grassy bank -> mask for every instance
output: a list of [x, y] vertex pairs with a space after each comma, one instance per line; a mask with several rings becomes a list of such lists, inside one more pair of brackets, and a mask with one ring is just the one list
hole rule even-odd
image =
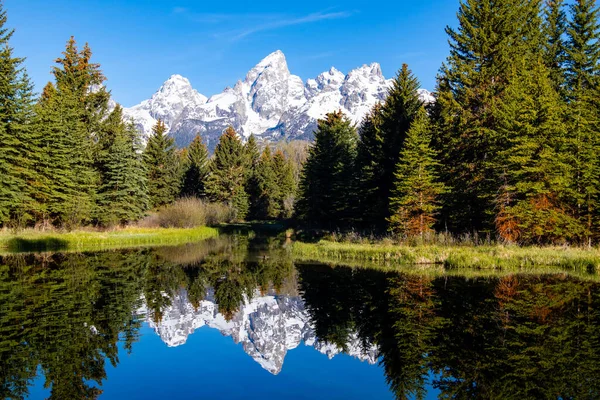
[[389, 266], [397, 266], [442, 267], [446, 269], [480, 269], [521, 271], [544, 268], [559, 269], [569, 271], [594, 272], [600, 272], [600, 251], [595, 249], [552, 247], [524, 247], [496, 245], [492, 246], [450, 246], [428, 245], [413, 246], [385, 244], [361, 244], [321, 241], [315, 244], [298, 242], [293, 245], [294, 259], [308, 261], [351, 262], [364, 262]]
[[217, 236], [219, 232], [216, 228], [204, 227], [182, 229], [176, 228], [128, 228], [103, 232], [99, 231], [75, 231], [62, 233], [56, 232], [24, 231], [17, 234], [13, 234], [7, 231], [0, 231], [0, 252], [65, 251], [89, 251], [102, 250], [141, 246], [155, 246], [174, 245], [195, 242]]

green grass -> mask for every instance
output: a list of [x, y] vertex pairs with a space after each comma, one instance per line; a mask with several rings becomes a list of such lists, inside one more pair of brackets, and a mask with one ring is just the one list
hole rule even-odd
[[17, 234], [13, 234], [7, 231], [0, 231], [0, 253], [47, 251], [92, 251], [144, 246], [155, 246], [176, 245], [200, 241], [209, 238], [218, 236], [219, 232], [216, 228], [205, 227], [183, 229], [175, 228], [128, 228], [111, 231], [75, 231], [63, 233], [55, 232], [43, 232], [32, 230], [28, 230]]
[[295, 259], [307, 261], [350, 262], [363, 262], [393, 267], [442, 268], [446, 270], [463, 269], [513, 271], [553, 270], [574, 271], [585, 273], [600, 273], [600, 250], [594, 249], [563, 247], [525, 247], [496, 245], [492, 246], [454, 246], [422, 245], [416, 246], [385, 244], [361, 244], [321, 241], [315, 244], [298, 242], [294, 243], [292, 252]]

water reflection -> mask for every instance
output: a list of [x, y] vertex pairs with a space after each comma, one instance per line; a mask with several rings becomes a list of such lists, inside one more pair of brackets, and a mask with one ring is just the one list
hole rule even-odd
[[14, 255], [0, 258], [0, 396], [4, 398], [27, 398], [30, 386], [39, 374], [43, 375], [52, 399], [98, 398], [108, 365], [119, 366], [118, 343], [134, 356], [140, 328], [146, 322], [168, 346], [182, 346], [198, 328], [208, 327], [234, 339], [249, 356], [273, 375], [281, 372], [287, 352], [303, 344], [331, 357], [344, 352], [367, 364], [379, 362], [395, 398], [423, 398], [434, 390], [443, 398], [469, 399], [592, 398], [600, 397], [600, 286], [592, 275], [590, 279], [574, 278], [565, 274], [492, 277], [429, 276], [318, 265], [294, 265], [287, 250], [275, 239], [224, 237], [191, 246], [85, 254]]

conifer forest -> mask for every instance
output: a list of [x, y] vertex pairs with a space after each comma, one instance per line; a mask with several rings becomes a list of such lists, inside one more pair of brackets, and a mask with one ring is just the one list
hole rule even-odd
[[340, 111], [333, 110], [319, 121], [310, 145], [281, 141], [273, 144], [251, 136], [246, 140], [231, 128], [225, 129], [212, 155], [200, 134], [187, 148], [178, 148], [160, 120], [145, 144], [119, 105], [112, 104], [101, 67], [87, 44], [80, 45], [72, 36], [52, 67], [53, 80], [36, 94], [21, 59], [11, 45], [12, 29], [6, 11], [0, 11], [0, 227], [11, 228], [73, 229], [80, 226], [111, 227], [131, 224], [186, 197], [225, 205], [234, 211], [233, 220], [287, 220], [298, 226], [333, 231], [354, 231], [404, 237], [424, 237], [438, 233], [483, 235], [500, 242], [529, 245], [564, 244], [593, 245], [600, 240], [600, 17], [596, 0], [463, 0], [446, 31], [451, 50], [438, 73], [433, 102], [424, 103], [417, 94], [420, 84], [408, 65], [401, 64], [385, 101], [376, 105], [358, 126]]

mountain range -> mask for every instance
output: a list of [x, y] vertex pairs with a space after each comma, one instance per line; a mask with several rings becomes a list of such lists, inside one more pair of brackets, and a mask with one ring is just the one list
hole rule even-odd
[[[317, 120], [327, 113], [341, 109], [355, 123], [359, 123], [376, 102], [384, 101], [392, 80], [384, 78], [379, 63], [364, 65], [345, 74], [333, 68], [305, 82], [299, 77], [290, 73], [285, 56], [281, 51], [276, 51], [263, 59], [232, 87], [228, 87], [222, 92], [208, 98], [193, 88], [189, 80], [180, 75], [172, 75], [151, 98], [123, 111], [127, 117], [133, 119], [144, 140], [149, 136], [156, 121], [162, 119], [179, 147], [186, 147], [199, 132], [210, 148], [214, 149], [219, 137], [224, 129], [231, 125], [242, 136], [246, 138], [252, 134], [263, 140], [300, 139], [310, 140], [315, 129]], [[426, 102], [433, 101], [432, 93], [420, 88], [420, 96]]]
[[[167, 346], [174, 347], [184, 345], [188, 337], [196, 330], [206, 326], [218, 330], [225, 336], [230, 336], [251, 357], [264, 369], [275, 375], [281, 371], [286, 353], [302, 344], [312, 347], [331, 358], [344, 351], [336, 345], [319, 340], [316, 336], [314, 326], [300, 296], [280, 296], [273, 294], [262, 295], [257, 291], [251, 299], [246, 298], [239, 310], [228, 321], [219, 310], [219, 306], [215, 303], [213, 289], [209, 290], [205, 299], [196, 308], [191, 304], [185, 290], [181, 289], [178, 293], [171, 297], [171, 304], [162, 311], [162, 318], [158, 323], [151, 319], [145, 306], [138, 310], [137, 314], [145, 317], [147, 323], [160, 337]], [[379, 353], [375, 345], [365, 348], [357, 335], [351, 335], [345, 351], [349, 355], [363, 361], [374, 364], [378, 361]]]

